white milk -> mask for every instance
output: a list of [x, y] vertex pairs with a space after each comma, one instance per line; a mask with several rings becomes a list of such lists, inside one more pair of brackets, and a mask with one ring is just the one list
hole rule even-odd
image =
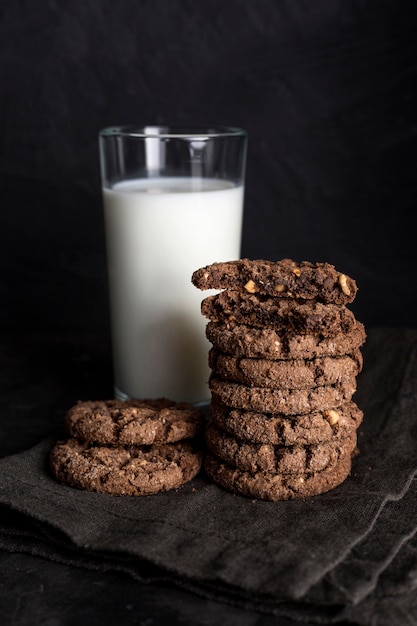
[[208, 380], [209, 375], [208, 360], [209, 343], [205, 336], [206, 321], [200, 313], [201, 300], [212, 292], [202, 292], [192, 285], [191, 278], [193, 271], [212, 262], [239, 259], [240, 250], [243, 204], [243, 187], [224, 181], [205, 179], [172, 178], [135, 179], [115, 185], [112, 189], [104, 189], [104, 203], [110, 288], [114, 375], [117, 396], [147, 398], [164, 396], [176, 400], [203, 402], [209, 399]]

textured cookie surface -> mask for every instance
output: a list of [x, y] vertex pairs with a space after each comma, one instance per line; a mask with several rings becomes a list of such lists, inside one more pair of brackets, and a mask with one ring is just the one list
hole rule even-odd
[[211, 420], [221, 428], [238, 438], [256, 443], [276, 445], [304, 445], [317, 444], [328, 441], [334, 438], [342, 438], [349, 437], [362, 424], [363, 414], [362, 410], [352, 401], [336, 408], [315, 411], [311, 413], [291, 417], [280, 414], [266, 413], [241, 409], [234, 409], [213, 401], [210, 408]]
[[209, 365], [214, 376], [227, 380], [250, 386], [297, 389], [337, 384], [358, 374], [362, 367], [362, 357], [358, 350], [354, 354], [337, 357], [320, 357], [310, 360], [303, 359], [291, 360], [280, 360], [254, 359], [243, 357], [235, 357], [223, 354], [211, 348], [209, 355]]
[[51, 471], [58, 481], [76, 488], [110, 494], [135, 496], [148, 495], [176, 488], [191, 480], [201, 469], [202, 454], [189, 443], [184, 441], [173, 443], [149, 446], [114, 447], [108, 446], [97, 446], [81, 442], [74, 438], [65, 441], [57, 442], [51, 451], [50, 458]]
[[316, 299], [325, 303], [345, 304], [353, 301], [357, 292], [356, 282], [350, 277], [336, 270], [334, 266], [328, 263], [313, 263], [306, 261], [298, 263], [288, 259], [277, 261], [243, 259], [234, 261], [213, 264], [196, 270], [192, 277], [193, 284], [201, 290], [210, 289], [242, 289], [250, 293], [261, 293], [283, 298]]
[[334, 464], [329, 466], [323, 471], [310, 474], [292, 474], [264, 472], [249, 472], [238, 469], [221, 460], [211, 453], [207, 453], [204, 462], [205, 471], [214, 482], [225, 489], [252, 498], [274, 501], [309, 497], [326, 492], [338, 486], [345, 481], [351, 470], [351, 455], [347, 454]]
[[359, 348], [365, 343], [366, 335], [363, 324], [357, 321], [351, 331], [334, 335], [333, 337], [323, 337], [318, 334], [313, 335], [280, 333], [271, 328], [257, 328], [229, 321], [224, 323], [209, 321], [206, 327], [206, 337], [218, 351], [240, 357], [271, 359], [295, 359], [304, 358], [308, 359], [325, 356], [341, 356]]
[[335, 438], [329, 442], [312, 445], [275, 446], [270, 444], [258, 444], [238, 439], [222, 430], [211, 421], [206, 428], [205, 439], [207, 448], [216, 456], [234, 467], [245, 471], [254, 472], [263, 471], [275, 473], [303, 474], [322, 471], [338, 462], [340, 458], [353, 451], [356, 446], [356, 432], [345, 438]]
[[209, 385], [214, 400], [233, 408], [246, 409], [268, 413], [281, 413], [287, 415], [297, 415], [304, 414], [319, 410], [327, 410], [341, 405], [351, 400], [356, 388], [356, 377], [346, 380], [338, 385], [318, 387], [306, 389], [278, 389], [262, 387], [251, 387], [211, 377], [209, 381]]
[[165, 399], [139, 400], [122, 401], [116, 400], [80, 402], [69, 410], [65, 419], [66, 428], [69, 434], [83, 441], [94, 443], [118, 445], [147, 445], [155, 443], [167, 443], [193, 437], [200, 433], [204, 424], [204, 416], [201, 410], [188, 403], [180, 403]]
[[260, 328], [271, 328], [275, 330], [297, 334], [315, 334], [324, 337], [330, 337], [350, 332], [355, 328], [357, 322], [352, 311], [343, 305], [327, 304], [316, 302], [302, 303], [296, 300], [283, 300], [260, 294], [250, 294], [242, 292], [229, 290], [204, 298], [201, 304], [201, 313], [211, 321], [220, 322], [232, 321]]

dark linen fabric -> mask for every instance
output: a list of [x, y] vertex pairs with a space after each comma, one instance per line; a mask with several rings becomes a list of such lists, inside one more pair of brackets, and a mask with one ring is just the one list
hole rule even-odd
[[297, 619], [328, 623], [350, 620], [360, 624], [416, 624], [417, 617], [417, 330], [372, 329], [364, 347], [364, 368], [358, 379], [358, 389], [355, 399], [366, 415], [358, 434], [360, 454], [353, 461], [352, 473], [343, 484], [330, 492], [308, 499], [272, 503], [253, 500], [229, 493], [209, 482], [204, 473], [178, 490], [142, 498], [118, 497], [86, 492], [58, 484], [49, 473], [48, 456], [53, 440], [44, 440], [32, 449], [0, 460], [0, 548], [9, 551], [26, 552], [80, 567], [123, 571], [140, 580], [164, 579], [206, 596]]

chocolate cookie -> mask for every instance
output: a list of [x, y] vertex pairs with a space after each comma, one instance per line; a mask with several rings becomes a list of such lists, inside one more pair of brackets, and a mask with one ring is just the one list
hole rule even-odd
[[213, 400], [210, 408], [211, 420], [224, 430], [238, 438], [256, 443], [276, 445], [307, 445], [323, 443], [336, 437], [341, 438], [349, 437], [361, 424], [363, 417], [363, 411], [352, 401], [336, 408], [315, 411], [311, 413], [294, 416], [290, 416], [231, 408]]
[[241, 470], [252, 472], [264, 471], [268, 472], [298, 474], [313, 473], [325, 470], [329, 466], [333, 465], [348, 452], [352, 452], [356, 446], [356, 431], [343, 439], [335, 438], [328, 442], [313, 445], [273, 446], [275, 445], [253, 443], [236, 438], [221, 429], [211, 421], [206, 428], [205, 439], [207, 449], [220, 459]]
[[346, 379], [350, 379], [358, 374], [362, 368], [362, 355], [358, 349], [354, 354], [336, 357], [321, 357], [311, 360], [302, 359], [292, 360], [271, 360], [229, 356], [212, 349], [209, 352], [209, 365], [214, 376], [222, 379], [239, 383], [250, 386], [277, 388], [299, 389], [337, 384]]
[[116, 400], [80, 402], [69, 410], [65, 419], [66, 428], [70, 435], [84, 441], [93, 443], [117, 445], [147, 445], [155, 443], [169, 443], [196, 436], [202, 431], [205, 421], [203, 412], [191, 404], [175, 402], [165, 399], [155, 400], [136, 400], [122, 401]]
[[242, 292], [230, 290], [206, 297], [201, 304], [201, 313], [210, 320], [217, 322], [227, 322], [232, 321], [250, 326], [261, 328], [271, 328], [277, 331], [295, 334], [311, 334], [323, 337], [332, 337], [345, 333], [351, 332], [357, 325], [353, 312], [343, 305], [327, 304], [316, 302], [302, 303], [295, 299], [282, 300], [261, 294], [250, 294]]
[[295, 298], [307, 300], [316, 299], [323, 303], [346, 304], [353, 301], [357, 292], [356, 282], [348, 276], [336, 270], [334, 266], [328, 263], [313, 263], [306, 261], [297, 263], [290, 259], [285, 259], [277, 261], [243, 259], [227, 262], [215, 263], [199, 269], [192, 274], [192, 283], [201, 290], [212, 289], [221, 289], [244, 290], [249, 293], [260, 293], [282, 298]]
[[188, 441], [184, 441], [159, 445], [122, 447], [98, 446], [81, 442], [74, 438], [65, 441], [57, 442], [51, 451], [50, 464], [53, 475], [62, 483], [85, 490], [117, 495], [139, 496], [152, 494], [177, 488], [192, 479], [200, 471], [203, 454]]
[[208, 322], [206, 329], [206, 337], [218, 351], [240, 357], [271, 359], [292, 359], [304, 358], [308, 359], [325, 356], [341, 356], [359, 348], [364, 344], [366, 337], [365, 328], [358, 320], [350, 332], [336, 334], [332, 337], [323, 337], [319, 334], [311, 335], [300, 334], [296, 335], [276, 331], [270, 328], [256, 328], [231, 321], [225, 323], [217, 322]]
[[237, 469], [207, 452], [204, 462], [204, 467], [207, 474], [214, 482], [226, 490], [234, 492], [252, 498], [273, 501], [304, 498], [324, 493], [338, 486], [345, 481], [351, 470], [351, 455], [348, 453], [335, 463], [330, 465], [323, 471], [310, 474], [292, 474], [264, 472], [249, 472]]
[[356, 378], [347, 379], [338, 385], [317, 387], [306, 389], [277, 389], [261, 387], [251, 387], [213, 377], [210, 377], [209, 384], [214, 400], [233, 408], [246, 409], [268, 413], [281, 413], [285, 415], [299, 415], [308, 413], [318, 410], [327, 410], [341, 405], [351, 400], [356, 390]]

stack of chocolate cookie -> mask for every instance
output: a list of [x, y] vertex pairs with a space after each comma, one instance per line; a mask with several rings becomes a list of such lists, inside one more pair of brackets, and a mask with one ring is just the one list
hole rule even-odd
[[209, 319], [206, 334], [212, 345], [209, 355], [211, 373], [209, 384], [212, 394], [211, 417], [205, 433], [206, 447], [205, 468], [208, 475], [222, 487], [255, 498], [274, 500], [311, 496], [330, 490], [343, 482], [350, 472], [352, 456], [357, 449], [357, 429], [363, 418], [362, 412], [352, 399], [356, 386], [356, 378], [362, 367], [361, 347], [366, 337], [364, 328], [347, 306], [356, 296], [357, 286], [354, 280], [327, 263], [295, 262], [289, 259], [276, 262], [244, 259], [211, 265], [194, 271], [192, 282], [197, 288], [222, 290], [202, 300], [202, 314]]
[[133, 400], [124, 402], [117, 400], [79, 402], [66, 413], [65, 426], [70, 438], [55, 443], [50, 455], [50, 464], [53, 475], [62, 483], [82, 489], [115, 495], [127, 495], [131, 496], [148, 495], [177, 488], [192, 479], [201, 470], [202, 458], [201, 445], [199, 441], [205, 422], [204, 414], [200, 409], [187, 403], [179, 403], [164, 399], [151, 400]]

